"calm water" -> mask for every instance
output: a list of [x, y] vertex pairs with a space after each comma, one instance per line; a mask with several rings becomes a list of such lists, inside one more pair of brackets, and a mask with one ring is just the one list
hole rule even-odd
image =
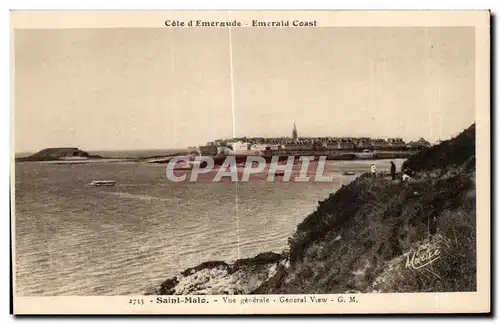
[[[165, 279], [187, 268], [209, 260], [233, 260], [252, 256], [265, 251], [281, 251], [300, 222], [316, 208], [318, 202], [356, 177], [341, 175], [341, 171], [354, 170], [367, 173], [371, 161], [327, 161], [326, 172], [335, 176], [334, 181], [329, 183], [268, 182], [263, 180], [234, 183], [215, 183], [208, 181], [173, 183], [166, 179], [163, 165], [129, 164], [71, 164], [22, 163], [16, 164], [16, 221], [16, 292], [20, 296], [53, 295], [121, 295], [142, 294], [150, 288], [158, 285]], [[109, 179], [118, 181], [116, 187], [84, 187], [92, 179]], [[379, 170], [388, 170], [388, 161], [375, 161]], [[399, 168], [403, 160], [394, 160]]]

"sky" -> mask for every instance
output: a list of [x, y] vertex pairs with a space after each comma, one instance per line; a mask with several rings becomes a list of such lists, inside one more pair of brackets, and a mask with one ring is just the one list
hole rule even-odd
[[294, 121], [300, 136], [346, 136], [401, 137], [407, 141], [423, 137], [432, 142], [454, 136], [474, 122], [474, 29], [466, 27], [363, 27], [319, 27], [302, 29], [282, 28], [187, 28], [32, 29], [16, 30], [14, 34], [14, 122], [16, 152], [32, 152], [48, 147], [69, 146], [87, 150], [114, 150], [178, 148], [203, 144], [214, 139], [247, 136], [291, 136]]

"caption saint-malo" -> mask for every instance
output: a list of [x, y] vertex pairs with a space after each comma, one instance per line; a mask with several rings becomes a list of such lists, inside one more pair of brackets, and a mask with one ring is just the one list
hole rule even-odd
[[[326, 303], [330, 302], [343, 303], [359, 303], [355, 296], [339, 296], [335, 299], [328, 299], [327, 297], [307, 296], [294, 297], [282, 296], [278, 298], [271, 298], [267, 296], [242, 297], [239, 301], [234, 297], [228, 296], [224, 296], [221, 301], [225, 304], [236, 304], [238, 303], [242, 305], [248, 304], [269, 303], [293, 304], [300, 303]], [[160, 296], [156, 298], [156, 304], [179, 304], [183, 303], [188, 304], [205, 304], [210, 302], [207, 298], [198, 296], [177, 296], [173, 297], [169, 296]], [[138, 304], [143, 304], [143, 302]]]

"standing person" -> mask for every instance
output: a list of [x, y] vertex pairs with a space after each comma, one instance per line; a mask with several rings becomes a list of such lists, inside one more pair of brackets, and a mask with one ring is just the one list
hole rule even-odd
[[373, 178], [376, 178], [376, 168], [375, 164], [372, 164], [371, 167], [371, 174]]
[[394, 161], [389, 162], [391, 163], [390, 171], [392, 180], [394, 181], [396, 178], [396, 174], [395, 176], [396, 171], [396, 167], [394, 163], [392, 162]]

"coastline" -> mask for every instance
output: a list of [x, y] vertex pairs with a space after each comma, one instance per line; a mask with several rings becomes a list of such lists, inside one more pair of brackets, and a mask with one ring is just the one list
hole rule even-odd
[[154, 288], [146, 295], [188, 295], [194, 292], [201, 295], [226, 294], [232, 295], [239, 294], [249, 294], [259, 287], [267, 280], [275, 276], [279, 268], [286, 266], [288, 261], [286, 255], [273, 252], [268, 252], [259, 254], [253, 258], [239, 259], [232, 263], [228, 263], [221, 261], [211, 261], [205, 262], [197, 266], [189, 268], [177, 275], [164, 281], [158, 288]]
[[[166, 280], [154, 290], [154, 294], [166, 295], [181, 294], [185, 295], [236, 294], [290, 294], [313, 293], [341, 293], [352, 291], [364, 293], [438, 291], [472, 291], [476, 290], [475, 227], [475, 125], [456, 137], [421, 152], [406, 161], [403, 168], [408, 167], [418, 174], [409, 181], [393, 180], [385, 176], [374, 179], [368, 174], [363, 174], [319, 203], [317, 209], [299, 224], [288, 245], [281, 253], [267, 252], [276, 255], [263, 265], [260, 255], [246, 260], [245, 267], [236, 267], [240, 260], [230, 264], [220, 261], [205, 262]], [[423, 276], [420, 269], [432, 263], [434, 275]], [[431, 259], [427, 265], [421, 261], [423, 255], [438, 255], [438, 259]]]
[[[37, 163], [60, 164], [75, 164], [98, 163], [140, 163], [163, 164], [167, 164], [174, 155], [173, 156], [155, 157], [128, 157], [110, 158], [104, 157], [73, 159], [63, 159], [57, 158], [53, 159], [41, 157], [43, 158], [27, 156], [29, 157], [19, 157], [15, 158], [15, 163], [25, 163], [32, 162]], [[385, 151], [383, 152], [376, 152], [369, 155], [352, 152], [335, 155], [325, 155], [327, 160], [347, 161], [360, 160], [374, 160], [397, 159], [406, 159], [416, 154], [416, 152], [395, 152]], [[317, 152], [304, 152], [302, 155], [296, 152], [292, 152], [288, 155], [277, 155], [279, 160], [286, 160], [289, 156], [293, 156], [297, 157], [302, 156], [313, 156], [317, 158], [324, 156]], [[216, 164], [222, 164], [224, 160], [227, 156], [206, 156], [213, 158]], [[248, 157], [253, 155], [234, 155], [237, 162], [243, 161]], [[273, 155], [268, 156], [261, 156], [267, 159], [271, 159]]]
[[99, 158], [101, 159], [97, 159], [75, 160], [49, 160], [27, 161], [16, 161], [16, 163], [31, 163], [52, 164], [83, 164], [106, 163], [139, 163], [139, 161], [131, 159], [115, 159]]

